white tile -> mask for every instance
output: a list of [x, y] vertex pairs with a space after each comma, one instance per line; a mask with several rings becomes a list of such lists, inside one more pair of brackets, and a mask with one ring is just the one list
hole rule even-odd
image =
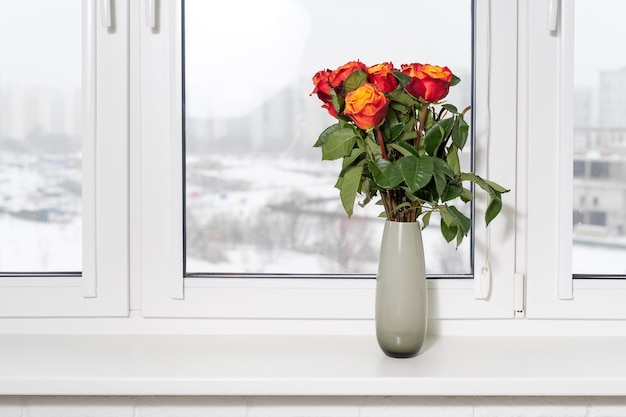
[[198, 397], [194, 396], [186, 397], [170, 397], [138, 397], [136, 405], [136, 417], [246, 417], [247, 406], [245, 397]]
[[359, 409], [360, 399], [355, 397], [251, 397], [248, 402], [249, 408], [247, 417], [358, 417], [359, 413]]
[[0, 416], [5, 417], [22, 417], [22, 402], [23, 402], [21, 397], [9, 396], [6, 397], [0, 396]]
[[477, 399], [475, 417], [587, 417], [587, 399], [583, 397], [493, 397], [491, 398], [483, 398]]
[[133, 399], [130, 397], [70, 397], [34, 396], [24, 398], [24, 407], [27, 411], [26, 416], [31, 417], [134, 417]]
[[361, 411], [360, 417], [469, 417], [473, 417], [473, 405], [470, 399], [459, 397], [372, 397], [364, 400]]
[[589, 417], [622, 417], [626, 416], [626, 398], [622, 397], [596, 397], [589, 400], [589, 411], [588, 413]]

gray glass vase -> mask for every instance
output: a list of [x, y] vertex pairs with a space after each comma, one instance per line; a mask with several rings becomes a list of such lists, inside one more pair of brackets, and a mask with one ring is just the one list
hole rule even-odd
[[427, 289], [424, 255], [420, 222], [398, 222], [386, 221], [383, 231], [376, 286], [375, 320], [377, 341], [384, 353], [391, 357], [404, 358], [416, 356], [423, 345], [426, 335], [428, 314]]

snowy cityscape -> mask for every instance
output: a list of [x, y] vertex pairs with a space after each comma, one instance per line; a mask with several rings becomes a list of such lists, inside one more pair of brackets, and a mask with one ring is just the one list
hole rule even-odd
[[[319, 150], [312, 147], [319, 133], [333, 121], [309, 94], [312, 89], [310, 77], [318, 68], [319, 57], [301, 55], [311, 17], [319, 11], [303, 3], [289, 13], [300, 14], [298, 27], [279, 21], [273, 29], [293, 32], [292, 38], [281, 37], [282, 48], [273, 48], [272, 53], [297, 57], [285, 70], [296, 75], [277, 82], [271, 68], [259, 68], [257, 76], [275, 81], [251, 95], [248, 86], [234, 86], [220, 92], [220, 82], [206, 76], [208, 68], [194, 58], [193, 51], [206, 48], [202, 35], [188, 37], [189, 65], [187, 69], [185, 199], [185, 234], [186, 272], [192, 274], [375, 274], [382, 226], [381, 209], [372, 203], [365, 208], [356, 207], [352, 219], [347, 219], [334, 186], [340, 166], [321, 159]], [[62, 88], [13, 83], [5, 69], [0, 78], [0, 272], [80, 271], [82, 262], [81, 201], [81, 88]], [[626, 68], [617, 68], [584, 77], [594, 82], [575, 86], [573, 157], [573, 273], [582, 274], [626, 275], [626, 159]], [[442, 239], [435, 218], [425, 233], [429, 274], [460, 275], [472, 274], [469, 241], [457, 250]], [[469, 85], [468, 56], [455, 53], [454, 71], [464, 81], [451, 92], [450, 103], [471, 103]], [[257, 45], [244, 38], [235, 39], [247, 58], [261, 54], [258, 44], [267, 45], [268, 38], [278, 35], [259, 30]], [[188, 20], [188, 27], [206, 28], [201, 13], [194, 13], [198, 21]], [[368, 50], [375, 58], [360, 57], [369, 62], [388, 52], [384, 44], [379, 51]], [[188, 7], [210, 7], [208, 2], [188, 1]], [[76, 76], [67, 78], [65, 87], [75, 82]], [[331, 34], [319, 32], [320, 39]], [[285, 3], [291, 9], [297, 3]]]

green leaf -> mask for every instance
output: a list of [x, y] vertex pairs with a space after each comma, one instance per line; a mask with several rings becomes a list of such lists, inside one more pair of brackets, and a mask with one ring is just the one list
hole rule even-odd
[[366, 177], [361, 176], [361, 190], [360, 192], [365, 195], [365, 197], [362, 202], [358, 202], [359, 206], [364, 207], [372, 200], [373, 196], [371, 189], [371, 179], [367, 177]]
[[368, 134], [365, 140], [365, 143], [367, 147], [368, 154], [369, 154], [371, 159], [376, 159], [376, 157], [380, 157], [382, 156], [382, 152], [379, 144], [374, 137], [372, 132], [368, 132]]
[[473, 200], [473, 195], [472, 191], [463, 187], [463, 189], [460, 196], [461, 200], [467, 203], [468, 202]]
[[[417, 132], [412, 130], [408, 131], [406, 131], [402, 134], [398, 140], [399, 141], [404, 141], [415, 140], [417, 137]], [[423, 147], [423, 143], [422, 141], [422, 145]]]
[[460, 78], [453, 74], [450, 84], [450, 86], [454, 86], [458, 84], [461, 80]]
[[447, 184], [446, 176], [445, 175], [442, 171], [438, 170], [434, 170], [433, 175], [434, 180], [435, 184], [435, 189], [437, 194], [436, 198], [439, 199], [445, 188]]
[[[344, 98], [338, 95], [334, 88], [332, 89], [331, 90], [331, 97], [332, 103], [334, 108], [338, 114], [341, 113], [342, 108], [345, 103], [345, 102]], [[341, 115], [337, 116], [340, 118], [345, 118], [345, 116]]]
[[340, 128], [339, 123], [337, 123], [328, 127], [320, 134], [318, 139], [314, 145], [312, 146], [315, 147], [319, 147], [323, 145], [331, 134]]
[[344, 93], [348, 94], [347, 93], [355, 90], [364, 84], [367, 80], [367, 73], [360, 70], [356, 70], [351, 73], [346, 79], [344, 83]]
[[342, 162], [342, 169], [345, 169], [349, 167], [355, 163], [365, 152], [365, 150], [357, 147], [352, 149], [350, 155], [344, 157], [343, 161]]
[[396, 110], [389, 106], [387, 112], [387, 116], [385, 117], [385, 121], [383, 125], [383, 128], [391, 129], [391, 127], [402, 122], [399, 122]]
[[447, 103], [442, 105], [443, 108], [454, 114], [458, 114], [458, 109], [454, 105]]
[[430, 128], [426, 133], [424, 137], [425, 149], [428, 154], [432, 156], [436, 156], [435, 154], [437, 150], [444, 138], [445, 131], [441, 125], [437, 123]]
[[494, 190], [500, 193], [506, 193], [510, 191], [511, 190], [507, 189], [500, 185], [492, 181], [485, 179], [482, 180], [487, 184]]
[[448, 206], [448, 212], [455, 218], [457, 226], [458, 226], [460, 231], [462, 231], [464, 235], [467, 235], [471, 228], [471, 220], [457, 209], [455, 206]]
[[341, 190], [341, 188], [343, 181], [343, 176], [339, 176], [334, 186], [335, 189]]
[[382, 158], [368, 164], [368, 168], [373, 177], [375, 184], [384, 189], [389, 189], [397, 187], [403, 180], [403, 177], [398, 165]]
[[469, 132], [469, 125], [465, 121], [462, 115], [459, 114], [454, 124], [452, 131], [452, 141], [459, 149], [463, 149], [467, 140]]
[[437, 198], [442, 195], [448, 183], [448, 178], [454, 178], [454, 175], [452, 171], [445, 161], [439, 158], [433, 157], [427, 157], [432, 160], [434, 167], [433, 176], [435, 184], [435, 189], [437, 193]]
[[419, 102], [411, 96], [402, 89], [396, 89], [386, 94], [389, 99], [396, 102], [408, 107], [412, 107]]
[[392, 101], [391, 101], [388, 107], [394, 111], [395, 111], [398, 120], [402, 119], [403, 121], [408, 120], [408, 115], [410, 111], [410, 106], [405, 105], [398, 102]]
[[422, 221], [423, 225], [422, 230], [427, 229], [425, 228], [429, 225], [432, 212], [430, 211], [429, 211], [422, 217]]
[[443, 216], [442, 216], [440, 224], [441, 231], [443, 236], [447, 242], [451, 242], [455, 237], [457, 235], [457, 231], [458, 229], [456, 225], [448, 225], [444, 220]]
[[447, 163], [454, 175], [457, 175], [461, 173], [460, 166], [460, 162], [458, 154], [458, 147], [453, 143], [450, 147], [446, 156]]
[[358, 135], [353, 128], [347, 127], [333, 131], [326, 139], [325, 142], [321, 145], [322, 149], [322, 160], [334, 160], [350, 155], [355, 144]]
[[487, 192], [493, 197], [494, 196], [511, 191], [492, 181], [486, 180], [482, 178], [474, 173], [470, 172], [470, 173], [460, 173], [460, 179], [464, 181], [468, 180], [478, 185]]
[[389, 141], [393, 141], [397, 138], [403, 133], [405, 124], [400, 123], [396, 123], [398, 124], [394, 124], [389, 127]]
[[364, 166], [362, 165], [357, 165], [347, 170], [343, 177], [343, 180], [340, 189], [340, 197], [344, 208], [349, 218], [353, 213], [353, 208], [357, 193], [359, 189], [361, 181], [361, 177]]
[[443, 222], [448, 226], [455, 226], [456, 224], [456, 220], [454, 216], [448, 211], [448, 206], [446, 205], [441, 205], [437, 207]]
[[464, 188], [460, 184], [456, 184], [452, 183], [454, 184], [448, 184], [446, 188], [444, 190], [441, 196], [442, 203], [443, 202], [449, 201], [461, 196], [462, 193]]
[[411, 77], [408, 75], [398, 71], [397, 71], [392, 72], [392, 73], [400, 83], [401, 87], [404, 87], [411, 82]]
[[412, 145], [405, 141], [400, 141], [390, 144], [391, 147], [399, 152], [404, 156], [412, 156], [419, 157], [419, 154]]
[[485, 214], [485, 221], [487, 225], [498, 215], [501, 210], [502, 206], [502, 201], [498, 194], [498, 198], [493, 198], [491, 199]]
[[501, 212], [502, 204], [501, 194], [509, 191], [500, 185], [488, 180], [486, 180], [473, 173], [462, 173], [460, 177], [463, 180], [468, 180], [474, 182], [489, 194], [490, 198], [489, 204], [485, 214], [485, 221], [487, 225]]
[[413, 156], [408, 156], [396, 161], [399, 167], [403, 177], [409, 189], [413, 193], [427, 185], [433, 175], [434, 167], [431, 158], [425, 157], [420, 158]]
[[440, 171], [441, 172], [446, 176], [452, 178], [456, 177], [452, 170], [448, 165], [447, 162], [440, 158], [433, 157], [429, 157], [432, 161], [434, 165], [436, 171]]

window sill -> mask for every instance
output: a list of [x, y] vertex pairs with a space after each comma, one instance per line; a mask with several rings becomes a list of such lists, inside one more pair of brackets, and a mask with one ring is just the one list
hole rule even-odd
[[626, 337], [431, 337], [429, 345], [418, 357], [410, 359], [393, 359], [383, 356], [372, 336], [154, 336], [50, 335], [1, 335], [0, 340], [0, 395], [309, 395], [332, 396], [374, 395], [391, 396], [444, 396], [448, 395], [479, 396], [517, 395], [522, 396], [621, 396], [626, 395], [626, 361], [622, 360], [626, 347]]

